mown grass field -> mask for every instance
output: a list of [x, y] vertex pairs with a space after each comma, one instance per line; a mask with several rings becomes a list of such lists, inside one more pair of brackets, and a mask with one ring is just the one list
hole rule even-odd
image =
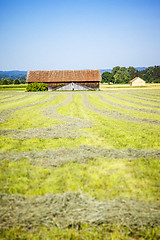
[[0, 139], [0, 192], [0, 217], [0, 239], [130, 239], [160, 239], [160, 233], [160, 124], [160, 90], [157, 86], [155, 89], [142, 88], [132, 89], [108, 89], [96, 92], [89, 91], [85, 92], [60, 92], [28, 93], [21, 91], [0, 91], [0, 130], [1, 134]]

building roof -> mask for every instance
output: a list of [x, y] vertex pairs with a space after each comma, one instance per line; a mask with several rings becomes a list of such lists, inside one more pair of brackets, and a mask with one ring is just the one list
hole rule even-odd
[[140, 79], [140, 80], [146, 82], [144, 80], [139, 77], [136, 77], [129, 82], [131, 83], [135, 81], [135, 80]]
[[52, 71], [28, 71], [27, 74], [27, 82], [44, 82], [48, 83], [55, 82], [98, 82], [96, 81], [100, 82], [101, 81], [101, 77], [100, 70], [55, 70]]

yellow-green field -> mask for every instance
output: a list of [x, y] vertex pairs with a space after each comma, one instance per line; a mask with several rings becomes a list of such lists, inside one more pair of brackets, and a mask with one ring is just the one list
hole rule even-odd
[[160, 131], [160, 89], [156, 87], [152, 89], [146, 88], [116, 89], [102, 86], [103, 91], [69, 92], [58, 92], [28, 93], [21, 91], [0, 91], [0, 171], [0, 217], [0, 239], [114, 239], [160, 239]]

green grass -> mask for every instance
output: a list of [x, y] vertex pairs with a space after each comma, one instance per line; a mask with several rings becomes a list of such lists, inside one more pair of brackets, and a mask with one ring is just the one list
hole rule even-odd
[[[125, 150], [129, 148], [155, 150], [160, 149], [160, 140], [159, 138], [160, 126], [152, 124], [117, 119], [93, 111], [87, 104], [85, 106], [83, 95], [87, 95], [88, 100], [99, 109], [115, 111], [133, 116], [155, 120], [159, 118], [158, 114], [146, 113], [139, 112], [138, 107], [146, 109], [154, 109], [158, 110], [158, 103], [151, 100], [153, 100], [158, 92], [154, 89], [150, 90], [124, 90], [120, 89], [103, 93], [101, 92], [88, 92], [52, 93], [30, 94], [1, 92], [0, 98], [3, 102], [0, 106], [0, 111], [4, 110], [8, 111], [17, 107], [23, 108], [14, 110], [5, 123], [0, 124], [0, 129], [7, 130], [25, 130], [55, 126], [61, 124], [67, 128], [67, 118], [62, 120], [61, 115], [67, 116], [71, 116], [77, 124], [77, 131], [81, 132], [81, 136], [74, 139], [70, 138], [49, 138], [49, 132], [46, 138], [13, 138], [12, 134], [6, 136], [2, 134], [0, 137], [0, 153], [4, 153], [6, 157], [0, 161], [0, 192], [8, 194], [19, 194], [29, 198], [33, 196], [44, 195], [50, 193], [80, 192], [89, 198], [93, 197], [98, 201], [102, 201], [127, 198], [131, 199], [135, 199], [146, 202], [155, 202], [160, 201], [160, 187], [159, 183], [160, 175], [160, 162], [152, 157], [147, 159], [142, 158], [131, 160], [127, 159], [115, 159], [98, 157], [78, 163], [76, 157], [70, 162], [57, 167], [47, 167], [48, 165], [43, 164], [37, 158], [35, 163], [34, 158], [29, 160], [23, 159], [10, 161], [6, 158], [8, 153], [23, 152], [33, 151], [40, 152], [49, 149], [75, 148], [81, 145], [96, 146], [95, 147]], [[38, 225], [36, 229], [27, 230], [22, 228], [10, 226], [10, 229], [4, 229], [0, 231], [0, 239], [71, 239], [110, 239], [115, 240], [124, 239], [128, 240], [137, 239], [160, 239], [160, 229], [157, 227], [132, 230], [119, 224], [112, 226], [105, 224], [88, 226], [82, 223], [79, 229], [73, 227], [69, 228], [47, 228], [43, 225]], [[122, 105], [129, 106], [137, 108], [136, 111], [128, 110], [108, 104], [99, 98], [101, 94], [109, 100]], [[60, 114], [60, 118], [55, 118], [51, 111], [56, 105], [65, 101], [72, 94], [72, 101], [67, 104], [57, 108], [57, 113]], [[92, 122], [92, 127], [88, 128], [82, 127], [83, 123], [78, 126], [78, 118]], [[148, 101], [134, 98], [137, 93], [145, 98], [145, 93]], [[113, 95], [120, 97], [125, 100], [117, 100]], [[150, 105], [150, 107], [138, 105], [144, 103]], [[37, 104], [34, 106], [29, 106], [33, 103]], [[72, 126], [72, 118], [69, 123]], [[112, 96], [106, 94], [110, 92]], [[44, 114], [43, 110], [48, 111]], [[25, 98], [19, 99], [24, 96]]]
[[134, 110], [128, 110], [127, 108], [127, 110], [122, 107], [117, 107], [113, 105], [108, 104], [100, 99], [99, 96], [88, 95], [88, 98], [91, 103], [98, 108], [111, 111], [115, 111], [126, 114], [132, 116], [142, 118], [157, 120], [160, 120], [160, 115], [156, 114], [147, 113], [143, 112], [144, 113]]
[[128, 228], [124, 227], [112, 226], [104, 224], [105, 225], [93, 226], [89, 226], [86, 224], [82, 224], [80, 231], [76, 229], [72, 227], [72, 228], [63, 229], [55, 228], [48, 229], [44, 226], [36, 230], [32, 231], [27, 231], [24, 229], [20, 229], [20, 228], [4, 230], [0, 233], [0, 238], [3, 240], [9, 240], [13, 239], [22, 240], [28, 240], [32, 239], [37, 240], [41, 239], [42, 240], [76, 240], [129, 240], [133, 240], [137, 239], [142, 240], [158, 240], [160, 237], [160, 229], [157, 227], [152, 228], [148, 229], [145, 228], [138, 232], [134, 231], [132, 231]]
[[[58, 109], [58, 113], [84, 119], [87, 119], [91, 121], [96, 125], [91, 128], [92, 129], [88, 129], [88, 137], [96, 138], [97, 142], [96, 146], [106, 147], [111, 148], [125, 149], [130, 147], [140, 149], [156, 149], [160, 147], [159, 142], [159, 136], [157, 133], [159, 132], [160, 128], [159, 126], [148, 124], [137, 123], [121, 120], [112, 119], [108, 117], [95, 113], [90, 110], [85, 108], [82, 102], [82, 95], [73, 95], [73, 101], [67, 105], [63, 106]], [[97, 99], [95, 98], [94, 102], [96, 103]], [[93, 145], [96, 143], [93, 141]]]
[[17, 139], [1, 136], [0, 139], [0, 152], [17, 152], [21, 151], [25, 152], [30, 151], [43, 151], [46, 149], [55, 149], [64, 147], [68, 148], [72, 148], [80, 146], [80, 145], [90, 143], [91, 145], [92, 139], [88, 139], [84, 137], [74, 139], [68, 138], [48, 139], [33, 138], [31, 139]]
[[[2, 103], [4, 103], [10, 101], [14, 101], [12, 100], [16, 101], [24, 97], [25, 96], [17, 95], [16, 96], [10, 95], [9, 97], [5, 99], [1, 98]], [[27, 97], [27, 96], [26, 95], [26, 97]]]
[[121, 198], [126, 197], [134, 198], [145, 201], [160, 201], [160, 188], [159, 184], [160, 168], [160, 162], [154, 159], [139, 159], [128, 161], [125, 159], [112, 160], [100, 158], [93, 159], [87, 162], [88, 163], [80, 164], [73, 162], [54, 169], [46, 169], [43, 167], [34, 166], [26, 161], [24, 160], [14, 162], [10, 162], [6, 160], [2, 161], [0, 166], [2, 170], [0, 177], [1, 186], [0, 191], [4, 193], [15, 194], [21, 194], [27, 197], [34, 195], [43, 195], [47, 193], [54, 193], [77, 192], [81, 191], [89, 197], [93, 197], [99, 200], [112, 200], [117, 196]]
[[27, 84], [21, 84], [17, 85], [0, 85], [0, 91], [25, 91], [26, 89]]
[[[2, 124], [0, 124], [0, 128], [3, 129], [23, 129], [32, 128], [45, 127], [52, 126], [61, 122], [63, 122], [56, 119], [52, 119], [43, 115], [42, 112], [44, 108], [51, 106], [53, 106], [66, 100], [67, 96], [63, 95], [58, 95], [60, 96], [57, 96], [52, 100], [48, 102], [35, 106], [25, 108], [14, 112], [8, 120], [8, 121]], [[47, 95], [40, 98], [44, 100], [50, 99], [49, 98], [50, 96]], [[18, 122], [17, 120], [18, 118]]]
[[45, 100], [49, 98], [49, 96], [45, 95], [30, 95], [26, 98], [17, 100], [12, 102], [8, 102], [1, 104], [0, 109], [0, 111], [4, 110], [18, 107], [23, 106], [24, 106], [35, 103], [39, 104], [38, 103]]
[[109, 94], [102, 94], [102, 96], [104, 96], [107, 100], [114, 101], [112, 102], [116, 103], [126, 106], [133, 107], [139, 109], [137, 108], [148, 109], [154, 109], [154, 107], [141, 106], [137, 103], [132, 101], [133, 102], [128, 102], [124, 100], [120, 99], [118, 99], [112, 95], [111, 97]]
[[115, 97], [116, 96], [128, 101], [128, 100], [134, 102], [132, 103], [141, 104], [141, 103], [144, 104], [150, 105], [150, 107], [152, 107], [156, 109], [159, 109], [155, 107], [157, 106], [158, 107], [159, 107], [159, 103], [151, 101], [149, 101], [142, 99], [135, 98], [134, 95], [129, 94], [128, 92], [124, 94], [122, 94], [119, 92], [120, 93], [116, 93]]

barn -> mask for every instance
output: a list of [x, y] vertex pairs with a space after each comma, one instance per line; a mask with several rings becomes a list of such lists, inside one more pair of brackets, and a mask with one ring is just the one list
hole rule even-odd
[[145, 81], [139, 77], [138, 77], [134, 78], [134, 79], [130, 81], [130, 86], [145, 86]]
[[28, 71], [27, 74], [27, 80], [28, 84], [36, 82], [41, 83], [46, 83], [49, 91], [54, 90], [86, 90], [93, 89], [98, 90], [101, 79], [101, 75], [100, 70], [54, 70], [50, 71]]

